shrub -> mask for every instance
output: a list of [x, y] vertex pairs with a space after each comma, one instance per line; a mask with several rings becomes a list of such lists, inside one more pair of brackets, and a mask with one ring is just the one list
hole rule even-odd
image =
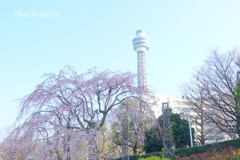
[[189, 157], [193, 154], [198, 153], [202, 153], [208, 151], [213, 151], [215, 148], [218, 152], [219, 149], [228, 147], [232, 146], [236, 148], [240, 148], [240, 139], [234, 139], [236, 140], [232, 140], [221, 142], [213, 143], [200, 146], [197, 146], [185, 148], [176, 149], [175, 154], [176, 155], [180, 157]]
[[149, 155], [154, 156], [163, 157], [163, 152], [151, 152], [153, 153], [149, 153]]
[[[163, 156], [162, 152], [153, 152], [148, 154], [142, 155], [133, 155], [129, 156], [129, 160], [133, 160], [144, 159], [152, 156], [163, 157]], [[122, 156], [121, 158], [115, 159], [116, 160], [122, 160]], [[164, 160], [166, 159], [162, 159], [160, 160]]]
[[137, 160], [171, 160], [167, 158], [161, 158], [157, 156], [153, 156], [146, 158], [141, 158]]
[[239, 160], [240, 156], [240, 155], [237, 154], [240, 154], [240, 150], [237, 150], [237, 149], [233, 147], [228, 147], [230, 148], [223, 148], [218, 150], [214, 149], [211, 151], [207, 151], [203, 153], [197, 153], [190, 156], [192, 157], [186, 157], [181, 158], [179, 157], [175, 159], [177, 160], [193, 160], [191, 159], [198, 160]]
[[[176, 149], [175, 152], [175, 157], [189, 157], [194, 154], [199, 153], [203, 153], [207, 151], [218, 151], [222, 148], [228, 148], [231, 146], [236, 148], [240, 148], [240, 139], [234, 139], [236, 140], [231, 140], [227, 141], [214, 143], [210, 144], [203, 145], [201, 146], [197, 146], [185, 148]], [[162, 152], [153, 152], [143, 155], [139, 155], [129, 156], [129, 160], [137, 160], [141, 158], [146, 158], [152, 156], [154, 156], [163, 157]], [[114, 159], [117, 160], [122, 160], [122, 158], [117, 158], [119, 159]], [[240, 156], [240, 151], [238, 152], [237, 152], [239, 155]], [[187, 160], [189, 159], [185, 159], [183, 160]], [[162, 158], [161, 160], [163, 160]], [[189, 160], [191, 160], [190, 158]]]
[[152, 156], [147, 158], [141, 158], [137, 160], [160, 160], [160, 158], [156, 156]]
[[[129, 160], [137, 160], [141, 158], [146, 158], [152, 156], [150, 154], [146, 154], [144, 155], [133, 155], [129, 156]], [[122, 160], [122, 156], [121, 158], [115, 159], [116, 160]]]

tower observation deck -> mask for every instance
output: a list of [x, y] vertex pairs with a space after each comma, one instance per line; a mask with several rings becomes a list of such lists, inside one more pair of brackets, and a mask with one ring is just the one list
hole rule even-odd
[[145, 54], [146, 52], [149, 48], [150, 39], [147, 36], [146, 38], [146, 34], [144, 30], [137, 30], [136, 33], [136, 39], [135, 37], [132, 41], [134, 50], [137, 52], [137, 65], [138, 83], [138, 87], [142, 87], [147, 88], [147, 84], [146, 69], [146, 61]]

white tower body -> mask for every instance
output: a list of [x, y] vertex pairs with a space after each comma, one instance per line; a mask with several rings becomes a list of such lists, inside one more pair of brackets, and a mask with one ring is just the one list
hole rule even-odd
[[136, 39], [135, 37], [132, 41], [134, 50], [137, 52], [137, 56], [138, 60], [137, 62], [138, 74], [138, 87], [140, 87], [147, 88], [147, 84], [146, 69], [146, 61], [145, 54], [146, 52], [149, 48], [150, 39], [147, 36], [146, 38], [146, 34], [144, 30], [137, 30], [136, 33]]

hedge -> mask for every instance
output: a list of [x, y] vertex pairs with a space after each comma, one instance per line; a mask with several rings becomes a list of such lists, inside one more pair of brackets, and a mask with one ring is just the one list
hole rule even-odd
[[[145, 158], [153, 156], [157, 156], [160, 157], [163, 155], [159, 152], [151, 152], [153, 153], [149, 153], [144, 155], [133, 155], [129, 156], [129, 160], [137, 160], [141, 158]], [[122, 156], [121, 158], [115, 159], [116, 160], [122, 160]]]
[[198, 153], [202, 153], [208, 151], [210, 151], [214, 149], [218, 150], [219, 149], [227, 147], [232, 146], [236, 148], [240, 148], [240, 139], [234, 139], [236, 140], [232, 140], [220, 142], [215, 143], [207, 144], [201, 146], [197, 146], [185, 148], [180, 148], [175, 150], [175, 154], [174, 155], [181, 157], [188, 157], [192, 155], [193, 154]]
[[[174, 154], [175, 156], [184, 157], [189, 157], [193, 154], [198, 153], [202, 153], [208, 151], [210, 151], [214, 149], [218, 150], [219, 149], [232, 146], [240, 149], [240, 139], [234, 139], [236, 140], [231, 140], [220, 142], [213, 143], [209, 144], [206, 144], [201, 146], [197, 146], [185, 148], [182, 148], [176, 149]], [[129, 156], [129, 160], [138, 160], [140, 158], [146, 158], [151, 156], [155, 156], [162, 157], [162, 154], [159, 152], [154, 152], [143, 155], [135, 155]], [[121, 158], [115, 159], [116, 160], [122, 160], [122, 156]]]

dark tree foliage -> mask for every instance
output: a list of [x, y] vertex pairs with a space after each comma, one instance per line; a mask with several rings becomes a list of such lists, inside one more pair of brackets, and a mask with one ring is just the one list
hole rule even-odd
[[[190, 140], [189, 125], [188, 121], [184, 119], [181, 119], [179, 114], [172, 114], [170, 115], [170, 119], [172, 122], [172, 129], [173, 133], [174, 141], [176, 148], [182, 148], [186, 146], [186, 145], [190, 146]], [[194, 137], [194, 131], [192, 127], [192, 137]]]
[[151, 129], [150, 130], [145, 132], [145, 139], [146, 137], [145, 142], [144, 149], [146, 153], [157, 152], [157, 151], [161, 151], [163, 147], [161, 135], [159, 129], [156, 127], [155, 127]]
[[[175, 148], [184, 148], [182, 147], [190, 146], [190, 140], [189, 125], [188, 121], [184, 119], [181, 119], [179, 114], [177, 114], [171, 113], [170, 115], [171, 127], [173, 139], [173, 141]], [[161, 127], [162, 121], [161, 115], [158, 119], [158, 121]], [[194, 137], [194, 131], [192, 127], [192, 137]]]
[[238, 81], [235, 91], [234, 97], [236, 101], [237, 105], [236, 106], [236, 110], [240, 111], [240, 79], [238, 79]]
[[[187, 120], [183, 119], [181, 119], [179, 114], [170, 113], [171, 128], [171, 132], [173, 140], [173, 145], [174, 143], [175, 148], [182, 148], [188, 146], [190, 146], [190, 141], [189, 124]], [[157, 127], [155, 127], [145, 132], [145, 142], [144, 149], [146, 153], [156, 152], [161, 151], [163, 147], [163, 143], [161, 133], [159, 128]], [[158, 119], [158, 122], [161, 127], [162, 125], [162, 117], [161, 115]], [[192, 127], [192, 135], [194, 141], [194, 130]]]

